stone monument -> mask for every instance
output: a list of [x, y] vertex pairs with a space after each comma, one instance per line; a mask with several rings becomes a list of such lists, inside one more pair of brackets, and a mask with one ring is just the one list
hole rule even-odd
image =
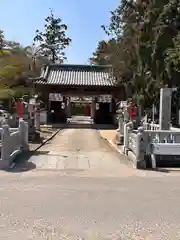
[[160, 130], [169, 130], [171, 125], [171, 103], [172, 93], [172, 89], [170, 88], [162, 88], [160, 91], [160, 105], [159, 120]]

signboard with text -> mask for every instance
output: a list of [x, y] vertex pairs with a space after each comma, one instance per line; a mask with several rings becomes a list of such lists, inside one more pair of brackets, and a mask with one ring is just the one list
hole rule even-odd
[[100, 95], [98, 98], [98, 102], [103, 103], [111, 103], [112, 99], [112, 95]]
[[49, 96], [49, 101], [62, 102], [63, 101], [63, 97], [62, 94], [58, 93], [50, 93]]

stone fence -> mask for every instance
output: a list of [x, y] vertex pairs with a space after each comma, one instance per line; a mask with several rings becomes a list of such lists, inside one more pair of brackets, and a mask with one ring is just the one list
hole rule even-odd
[[[180, 158], [180, 129], [176, 128], [170, 128], [170, 130], [160, 130], [160, 126], [157, 124], [150, 123], [145, 123], [140, 127], [137, 130], [133, 129], [133, 122], [124, 123], [123, 135], [123, 150], [124, 154], [128, 156], [133, 162], [136, 168], [146, 168], [148, 163], [152, 168], [156, 168], [156, 162], [157, 156], [165, 157], [166, 156], [175, 156]], [[147, 162], [150, 158], [150, 163]], [[121, 133], [122, 135], [122, 130]]]
[[28, 151], [29, 149], [28, 138], [28, 125], [24, 120], [20, 120], [19, 123], [19, 127], [17, 128], [11, 128], [7, 125], [3, 125], [1, 129], [0, 127], [0, 134], [1, 138], [0, 143], [0, 154], [1, 152], [0, 159], [0, 167], [1, 169], [8, 168], [16, 157], [16, 156], [25, 151]]

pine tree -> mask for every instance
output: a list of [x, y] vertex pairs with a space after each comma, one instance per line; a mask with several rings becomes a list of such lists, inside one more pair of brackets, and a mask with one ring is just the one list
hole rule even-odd
[[51, 9], [51, 11], [49, 16], [45, 18], [44, 32], [40, 32], [39, 30], [36, 30], [36, 35], [34, 39], [35, 42], [39, 42], [40, 44], [41, 51], [40, 51], [43, 57], [48, 57], [52, 63], [58, 62], [62, 62], [66, 59], [64, 49], [70, 44], [71, 40], [70, 38], [66, 36], [67, 26], [66, 24], [63, 24], [61, 18], [56, 18]]

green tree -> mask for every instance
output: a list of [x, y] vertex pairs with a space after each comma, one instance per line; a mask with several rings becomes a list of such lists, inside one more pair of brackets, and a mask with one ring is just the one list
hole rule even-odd
[[41, 49], [40, 47], [35, 45], [34, 43], [32, 46], [26, 46], [23, 50], [26, 56], [30, 59], [31, 59], [31, 64], [29, 65], [29, 69], [30, 69], [32, 74], [36, 76], [40, 74], [40, 69], [41, 71], [42, 66], [47, 64], [50, 63], [48, 59], [47, 58], [47, 57], [42, 56], [41, 53]]
[[[122, 0], [118, 7], [113, 11], [111, 13], [110, 22], [108, 26], [102, 26], [105, 31], [108, 35], [110, 39], [113, 39], [113, 46], [108, 53], [111, 56], [109, 60], [113, 67], [115, 76], [119, 83], [124, 85], [127, 90], [131, 88], [131, 92], [135, 100], [139, 103], [146, 105], [150, 105], [159, 97], [159, 88], [165, 85], [173, 86], [174, 82], [177, 82], [177, 74], [179, 66], [178, 57], [178, 41], [177, 36], [180, 29], [180, 4], [179, 0], [169, 1], [171, 0], [148, 0], [139, 0], [135, 1], [131, 0]], [[101, 58], [96, 58], [97, 62]]]
[[66, 24], [63, 24], [61, 18], [56, 18], [51, 10], [50, 14], [49, 16], [45, 18], [44, 32], [42, 32], [38, 30], [36, 30], [36, 35], [34, 39], [34, 41], [39, 43], [41, 50], [40, 52], [43, 57], [48, 58], [49, 58], [52, 63], [59, 62], [57, 61], [62, 62], [66, 59], [64, 49], [70, 44], [71, 40], [70, 38], [66, 36], [67, 26]]
[[39, 76], [41, 66], [42, 66], [43, 62], [39, 59], [36, 60], [36, 69], [32, 68], [31, 69], [32, 63], [32, 58], [28, 50], [31, 47], [25, 47], [25, 48], [18, 43], [17, 42], [4, 40], [6, 46], [2, 48], [2, 53], [0, 56], [0, 97], [7, 98], [8, 98], [12, 95], [17, 96], [15, 95], [27, 94], [27, 93], [31, 94], [32, 90], [30, 84], [29, 86], [28, 81], [27, 81], [29, 77], [34, 77]]
[[[166, 69], [170, 77], [174, 77], [172, 76], [176, 73], [178, 73], [179, 76], [180, 70], [180, 34], [177, 35], [177, 36], [173, 38], [173, 45], [172, 47], [167, 49], [166, 54], [165, 62], [166, 64]], [[177, 83], [178, 85], [178, 82]]]
[[105, 31], [109, 37], [113, 39], [113, 45], [114, 45], [111, 58], [112, 64], [114, 71], [115, 76], [119, 83], [124, 85], [126, 90], [128, 90], [127, 95], [132, 94], [132, 91], [136, 91], [134, 89], [138, 84], [134, 82], [135, 76], [136, 71], [137, 73], [137, 67], [140, 63], [140, 59], [138, 54], [139, 46], [139, 26], [142, 24], [139, 24], [141, 19], [140, 11], [137, 5], [134, 1], [129, 1], [123, 0], [119, 6], [115, 10], [111, 12], [110, 24], [107, 26], [102, 26]]
[[14, 41], [10, 41], [6, 40], [4, 41], [7, 47], [8, 45], [8, 48], [14, 50], [18, 50], [22, 48], [22, 47], [19, 42]]
[[104, 41], [104, 40], [99, 42], [97, 47], [94, 53], [93, 52], [93, 56], [89, 59], [91, 64], [100, 65], [108, 65], [110, 61], [110, 59], [111, 51], [110, 46], [108, 41]]

